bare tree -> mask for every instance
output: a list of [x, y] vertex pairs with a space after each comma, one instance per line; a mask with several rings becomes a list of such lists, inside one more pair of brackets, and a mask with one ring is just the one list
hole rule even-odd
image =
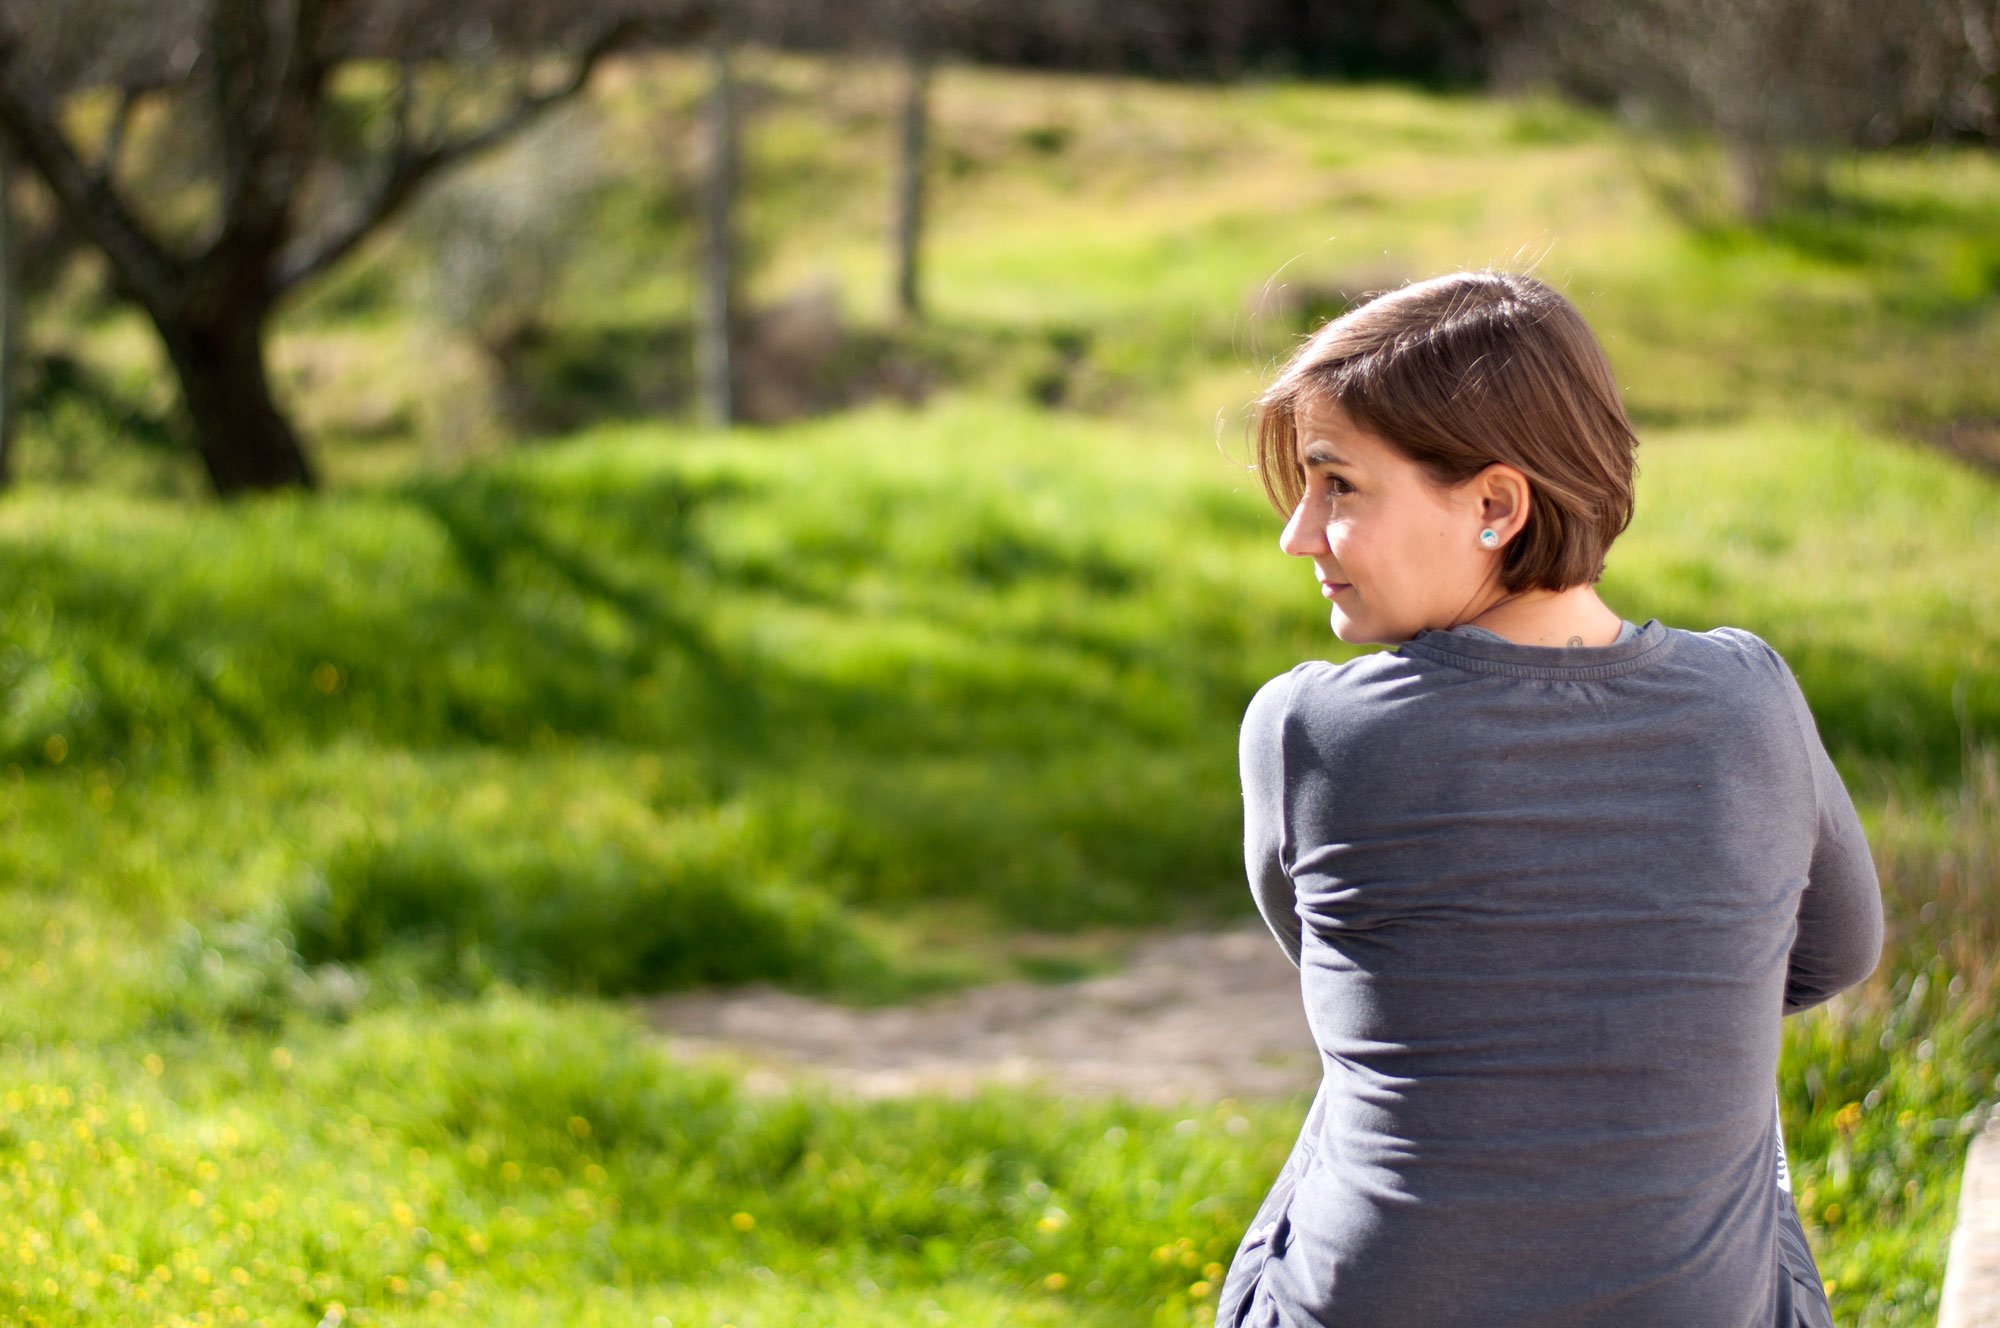
[[903, 58], [905, 80], [899, 118], [898, 149], [891, 228], [892, 269], [894, 273], [894, 307], [901, 317], [912, 322], [921, 316], [919, 273], [925, 197], [925, 186], [932, 56], [927, 44], [919, 40], [909, 43]]
[[[533, 351], [547, 340], [550, 298], [579, 255], [596, 240], [591, 229], [593, 206], [610, 179], [602, 149], [602, 122], [586, 104], [574, 103], [544, 116], [510, 146], [452, 172], [411, 209], [404, 230], [418, 254], [413, 288], [424, 323], [464, 340], [478, 352], [490, 402], [509, 424], [533, 428], [539, 423], [542, 388], [532, 368]], [[452, 431], [457, 432], [464, 420], [454, 408]], [[484, 413], [475, 407], [464, 414], [475, 419]]]
[[1959, 77], [1955, 80], [1947, 113], [1956, 127], [1980, 135], [1996, 147], [2000, 147], [2000, 0], [1960, 0], [1956, 8], [1956, 33], [1963, 45]]
[[1646, 104], [1664, 116], [1714, 132], [1729, 151], [1737, 201], [1745, 216], [1763, 218], [1795, 191], [1818, 188], [1825, 152], [1837, 147], [1883, 144], [1901, 137], [1911, 119], [1933, 113], [1943, 100], [1955, 67], [1954, 28], [1965, 0], [1532, 0], [1529, 23], [1562, 79]]
[[734, 356], [737, 322], [737, 240], [735, 228], [735, 207], [740, 165], [732, 54], [733, 35], [719, 24], [710, 34], [707, 46], [712, 81], [703, 111], [703, 149], [700, 186], [702, 232], [695, 340], [699, 415], [711, 427], [729, 427], [735, 420]]
[[16, 437], [22, 292], [19, 257], [19, 224], [15, 213], [13, 165], [10, 152], [0, 144], [0, 489], [11, 485], [13, 451]]
[[[315, 483], [307, 452], [271, 393], [265, 357], [266, 333], [275, 311], [300, 287], [339, 263], [399, 213], [443, 170], [511, 139], [543, 112], [577, 94], [604, 55], [629, 41], [681, 39], [711, 22], [710, 0], [591, 0], [565, 9], [537, 0], [71, 0], [0, 0], [0, 132], [52, 192], [67, 224], [105, 255], [116, 292], [144, 310], [164, 348], [216, 494]], [[199, 126], [201, 187], [214, 201], [196, 226], [184, 225], [127, 180], [120, 153], [136, 111], [155, 100], [168, 103], [180, 127]], [[377, 113], [377, 144], [358, 158], [340, 142], [332, 80], [342, 63], [363, 57], [383, 63], [393, 76]], [[64, 113], [79, 96], [104, 89], [117, 99], [107, 127], [95, 143], [79, 142]], [[451, 62], [483, 49], [490, 57], [478, 97], [451, 78]]]
[[968, 43], [968, 24], [993, 6], [990, 0], [873, 0], [862, 6], [850, 42], [890, 53], [901, 73], [888, 229], [892, 311], [906, 322], [921, 317], [921, 248], [926, 205], [926, 169], [929, 152], [931, 87], [939, 53]]

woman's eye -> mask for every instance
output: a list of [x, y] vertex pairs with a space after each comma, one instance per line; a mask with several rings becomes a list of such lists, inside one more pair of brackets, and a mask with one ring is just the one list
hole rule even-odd
[[1337, 476], [1329, 476], [1327, 479], [1328, 487], [1334, 496], [1340, 496], [1353, 491], [1351, 485], [1343, 479]]

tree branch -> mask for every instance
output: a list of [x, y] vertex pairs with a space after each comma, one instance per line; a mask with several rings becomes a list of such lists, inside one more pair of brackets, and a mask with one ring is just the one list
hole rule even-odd
[[185, 264], [150, 235], [120, 199], [108, 178], [102, 178], [88, 166], [58, 125], [52, 109], [21, 91], [14, 78], [17, 51], [11, 44], [0, 42], [0, 128], [10, 136], [21, 157], [37, 171], [53, 195], [68, 222], [101, 248], [111, 262], [116, 279], [144, 305], [156, 312], [172, 308], [180, 298]]
[[398, 83], [394, 105], [394, 131], [389, 153], [391, 161], [401, 159], [406, 153], [411, 137], [411, 121], [414, 99], [415, 72], [411, 62], [406, 59], [398, 61]]
[[108, 186], [114, 178], [117, 159], [122, 148], [132, 115], [140, 94], [136, 89], [125, 89], [106, 133], [95, 175], [96, 181], [100, 186]]
[[218, 233], [238, 211], [256, 167], [255, 105], [260, 91], [258, 76], [264, 62], [266, 8], [255, 0], [215, 0], [210, 13], [208, 45], [215, 57], [212, 87], [216, 123], [220, 132], [220, 158], [221, 189], [216, 218]]
[[280, 295], [332, 266], [411, 202], [420, 188], [446, 166], [489, 151], [512, 139], [548, 109], [579, 94], [599, 61], [641, 30], [640, 23], [628, 18], [614, 23], [599, 34], [579, 56], [568, 78], [552, 89], [520, 97], [512, 108], [478, 131], [416, 151], [410, 151], [404, 141], [407, 90], [399, 92], [398, 143], [374, 192], [347, 222], [305, 244], [295, 246], [281, 259], [274, 285]]
[[209, 38], [215, 57], [214, 97], [222, 136], [222, 192], [211, 239], [203, 246], [203, 264], [224, 254], [241, 255], [242, 246], [261, 248], [281, 244], [290, 225], [290, 209], [301, 180], [312, 163], [327, 64], [321, 49], [326, 6], [319, 0], [287, 0], [280, 13], [266, 0], [214, 0]]

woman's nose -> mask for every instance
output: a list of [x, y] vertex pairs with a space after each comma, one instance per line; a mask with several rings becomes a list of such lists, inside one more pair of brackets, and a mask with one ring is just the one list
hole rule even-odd
[[1319, 521], [1308, 500], [1303, 497], [1295, 508], [1280, 537], [1279, 546], [1284, 553], [1297, 556], [1310, 556], [1329, 552], [1323, 524]]

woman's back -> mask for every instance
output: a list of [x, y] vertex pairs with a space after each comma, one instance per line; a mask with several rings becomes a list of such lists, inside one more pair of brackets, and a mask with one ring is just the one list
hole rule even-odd
[[1244, 1243], [1261, 1261], [1259, 1301], [1286, 1324], [1697, 1325], [1783, 1324], [1792, 1293], [1779, 1257], [1773, 1098], [1781, 1013], [1815, 1004], [1871, 972], [1881, 944], [1880, 898], [1861, 828], [1786, 664], [1757, 637], [1731, 628], [1693, 634], [1650, 621], [1606, 647], [1536, 648], [1475, 630], [1424, 630], [1395, 651], [1302, 666], [1266, 685], [1249, 707], [1242, 734], [1247, 863], [1257, 904], [1295, 964], [1326, 1076], [1291, 1161]]

